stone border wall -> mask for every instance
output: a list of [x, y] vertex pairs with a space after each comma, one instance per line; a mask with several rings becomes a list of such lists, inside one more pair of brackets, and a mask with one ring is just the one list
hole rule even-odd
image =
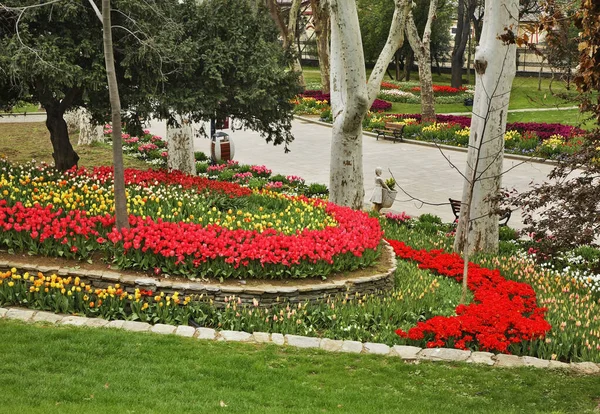
[[300, 348], [320, 349], [329, 352], [380, 355], [399, 358], [408, 363], [417, 363], [425, 361], [461, 362], [498, 367], [527, 367], [553, 369], [566, 369], [584, 375], [600, 375], [600, 364], [591, 362], [566, 363], [527, 356], [520, 356], [444, 348], [421, 348], [413, 346], [396, 345], [391, 347], [385, 344], [312, 337], [276, 333], [232, 331], [228, 330], [217, 331], [210, 328], [198, 328], [182, 325], [177, 326], [162, 324], [151, 325], [145, 322], [118, 320], [108, 321], [103, 319], [64, 315], [19, 308], [0, 308], [0, 319], [4, 318], [26, 322], [47, 323], [58, 325], [121, 329], [129, 331], [176, 335], [204, 340], [253, 343], [263, 343]]
[[97, 288], [105, 288], [109, 285], [120, 284], [125, 291], [132, 292], [138, 288], [171, 294], [176, 291], [185, 296], [200, 296], [204, 298], [213, 300], [215, 307], [225, 307], [225, 299], [234, 296], [241, 299], [242, 303], [252, 304], [253, 299], [258, 300], [261, 306], [269, 307], [279, 302], [287, 301], [294, 303], [309, 301], [313, 302], [330, 295], [345, 294], [353, 295], [357, 293], [361, 295], [365, 294], [391, 290], [394, 286], [394, 273], [396, 269], [396, 261], [394, 252], [391, 246], [385, 241], [383, 248], [390, 252], [391, 262], [389, 269], [384, 273], [360, 277], [351, 277], [323, 282], [308, 283], [304, 280], [296, 286], [293, 285], [294, 279], [288, 279], [289, 286], [284, 286], [267, 283], [249, 286], [236, 286], [205, 282], [196, 282], [192, 280], [181, 281], [137, 276], [119, 273], [118, 271], [105, 271], [39, 266], [23, 263], [0, 261], [0, 271], [6, 271], [13, 267], [23, 272], [35, 273], [40, 272], [45, 275], [54, 274], [63, 277], [79, 277], [85, 283]]

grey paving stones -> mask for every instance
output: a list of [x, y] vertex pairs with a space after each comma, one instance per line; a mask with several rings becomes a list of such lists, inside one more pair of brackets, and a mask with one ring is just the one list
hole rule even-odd
[[363, 349], [363, 345], [361, 342], [357, 341], [344, 340], [342, 346], [343, 347], [339, 350], [342, 352], [349, 353], [361, 353]]
[[77, 326], [81, 326], [85, 325], [88, 319], [89, 318], [78, 316], [65, 316], [60, 322], [61, 325]]
[[377, 343], [372, 343], [368, 342], [364, 344], [364, 352], [368, 354], [384, 355], [388, 355], [390, 352], [390, 348], [388, 345]]
[[519, 367], [524, 366], [523, 360], [519, 357], [514, 355], [499, 354], [495, 356], [496, 361], [495, 365], [499, 367]]
[[279, 345], [281, 346], [285, 344], [285, 336], [280, 333], [274, 333], [272, 334], [271, 335], [271, 340], [274, 344]]
[[252, 334], [246, 333], [248, 332], [236, 331], [224, 330], [220, 332], [220, 339], [225, 341], [242, 342], [251, 342], [253, 339]]
[[333, 352], [340, 352], [342, 348], [343, 344], [344, 341], [340, 340], [334, 340], [326, 338], [322, 338], [320, 344], [320, 348], [326, 351]]
[[321, 340], [320, 338], [308, 337], [293, 335], [285, 335], [288, 345], [300, 348], [319, 348]]
[[530, 366], [538, 368], [546, 368], [550, 365], [549, 364], [550, 361], [541, 359], [535, 357], [527, 356], [523, 356], [522, 359], [525, 366]]
[[393, 353], [401, 358], [401, 359], [411, 361], [418, 359], [418, 353], [423, 349], [418, 347], [412, 346], [396, 345], [392, 347]]
[[548, 368], [553, 369], [568, 369], [570, 368], [569, 364], [559, 361], [554, 360], [550, 360], [549, 363]]
[[456, 349], [442, 348], [429, 348], [422, 350], [419, 354], [419, 358], [421, 359], [433, 361], [466, 361], [469, 357], [471, 355], [471, 351], [460, 350]]
[[33, 317], [35, 313], [35, 311], [23, 309], [9, 309], [7, 313], [5, 314], [5, 318], [10, 319], [20, 320], [25, 322], [30, 321]]
[[150, 328], [150, 332], [156, 333], [159, 334], [172, 334], [176, 331], [176, 326], [172, 325], [162, 324], [156, 324]]
[[8, 311], [8, 309], [4, 308], [0, 308], [0, 318], [4, 318], [6, 314]]
[[258, 342], [259, 343], [267, 343], [271, 342], [270, 334], [269, 333], [261, 332], [254, 332], [253, 335], [254, 341]]
[[495, 354], [488, 352], [472, 352], [470, 356], [466, 361], [468, 363], [483, 364], [491, 366], [494, 365], [495, 362], [493, 358]]
[[61, 315], [49, 312], [40, 311], [36, 313], [36, 314], [33, 318], [33, 322], [45, 322], [55, 324], [61, 321], [64, 317], [64, 315]]
[[124, 320], [112, 320], [114, 321], [110, 321], [107, 325], [104, 326], [105, 328], [122, 329], [125, 322]]
[[119, 273], [112, 271], [103, 271], [102, 274], [102, 279], [107, 281], [110, 282], [118, 282], [121, 275]]
[[579, 362], [577, 363], [571, 363], [570, 365], [573, 370], [579, 373], [587, 375], [600, 373], [600, 367], [598, 367], [595, 363], [589, 362]]
[[181, 325], [177, 327], [175, 331], [175, 335], [187, 337], [193, 337], [196, 332], [196, 329], [190, 326]]
[[214, 329], [210, 328], [205, 328], [201, 327], [196, 329], [198, 339], [209, 340], [214, 340], [216, 337], [216, 332]]
[[86, 320], [85, 325], [87, 327], [93, 327], [93, 328], [106, 326], [106, 325], [110, 322], [106, 320], [101, 318], [87, 318], [87, 322]]
[[122, 326], [122, 329], [134, 332], [144, 332], [149, 330], [150, 328], [150, 324], [144, 322], [134, 321], [125, 321]]

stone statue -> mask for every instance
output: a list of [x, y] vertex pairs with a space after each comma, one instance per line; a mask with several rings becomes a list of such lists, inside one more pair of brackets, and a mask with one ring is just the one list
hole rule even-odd
[[383, 197], [383, 189], [390, 190], [386, 184], [384, 179], [381, 177], [382, 171], [382, 167], [377, 167], [375, 170], [376, 177], [375, 178], [375, 186], [370, 200], [373, 204], [373, 209], [379, 213], [382, 207]]

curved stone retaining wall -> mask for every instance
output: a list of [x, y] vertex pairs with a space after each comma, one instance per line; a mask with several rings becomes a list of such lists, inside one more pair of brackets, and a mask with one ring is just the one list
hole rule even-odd
[[105, 288], [109, 285], [120, 284], [124, 290], [131, 292], [138, 288], [171, 294], [177, 291], [182, 295], [191, 296], [201, 296], [214, 301], [215, 306], [224, 307], [226, 298], [233, 296], [241, 298], [241, 302], [250, 304], [254, 299], [258, 300], [261, 306], [269, 307], [278, 302], [287, 301], [294, 303], [317, 300], [327, 296], [339, 294], [360, 295], [394, 289], [394, 273], [396, 269], [395, 253], [386, 241], [384, 246], [390, 259], [387, 270], [383, 273], [374, 274], [369, 276], [338, 278], [328, 281], [309, 281], [305, 279], [299, 279], [295, 285], [295, 279], [289, 279], [285, 281], [255, 284], [247, 286], [185, 280], [181, 281], [163, 278], [142, 277], [112, 270], [106, 271], [39, 266], [24, 263], [0, 261], [0, 270], [7, 270], [14, 267], [23, 272], [35, 273], [40, 272], [45, 275], [56, 274], [62, 277], [79, 277], [85, 283], [98, 288]]

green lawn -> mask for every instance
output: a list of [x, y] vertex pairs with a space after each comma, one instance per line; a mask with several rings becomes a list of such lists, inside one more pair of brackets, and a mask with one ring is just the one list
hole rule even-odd
[[0, 355], [1, 413], [124, 413], [181, 412], [316, 413], [323, 412], [356, 413], [573, 413], [593, 413], [600, 400], [599, 378], [576, 376], [562, 372], [529, 368], [507, 369], [472, 366], [467, 364], [427, 363], [412, 365], [389, 357], [340, 354], [265, 345], [205, 342], [190, 338], [133, 333], [115, 330], [32, 325], [4, 320], [0, 322], [0, 341], [4, 346]]
[[[5, 156], [13, 163], [25, 163], [34, 159], [38, 161], [53, 162], [52, 155], [53, 151], [49, 133], [44, 123], [0, 123], [0, 157]], [[112, 164], [112, 150], [109, 145], [99, 143], [81, 146], [77, 145], [78, 135], [74, 134], [70, 136], [72, 145], [80, 157], [80, 166], [89, 167]], [[149, 165], [144, 162], [124, 154], [125, 167], [147, 169]]]
[[[550, 79], [546, 78], [542, 79], [540, 91], [538, 88], [538, 79], [536, 75], [531, 77], [516, 77], [513, 82], [509, 109], [544, 108], [569, 107], [577, 105], [573, 102], [564, 100], [550, 91]], [[577, 111], [573, 111], [568, 118], [564, 120], [566, 113], [561, 111], [544, 111], [532, 113], [518, 114], [509, 118], [509, 122], [514, 122], [518, 120], [524, 122], [560, 122], [572, 124], [578, 123], [572, 120]], [[441, 114], [463, 112], [467, 115], [472, 109], [461, 104], [438, 104], [435, 111]], [[420, 113], [421, 109], [419, 104], [394, 103], [389, 113]], [[306, 82], [320, 82], [320, 74], [317, 68], [304, 68], [304, 74]], [[564, 94], [575, 95], [576, 91], [572, 87], [569, 92], [561, 82], [555, 81], [552, 85], [552, 91], [556, 94]], [[450, 74], [444, 74], [440, 75], [434, 74], [433, 79], [434, 83], [450, 85]], [[418, 73], [414, 71], [411, 75], [411, 80], [418, 80]], [[470, 81], [474, 81], [473, 75]]]

